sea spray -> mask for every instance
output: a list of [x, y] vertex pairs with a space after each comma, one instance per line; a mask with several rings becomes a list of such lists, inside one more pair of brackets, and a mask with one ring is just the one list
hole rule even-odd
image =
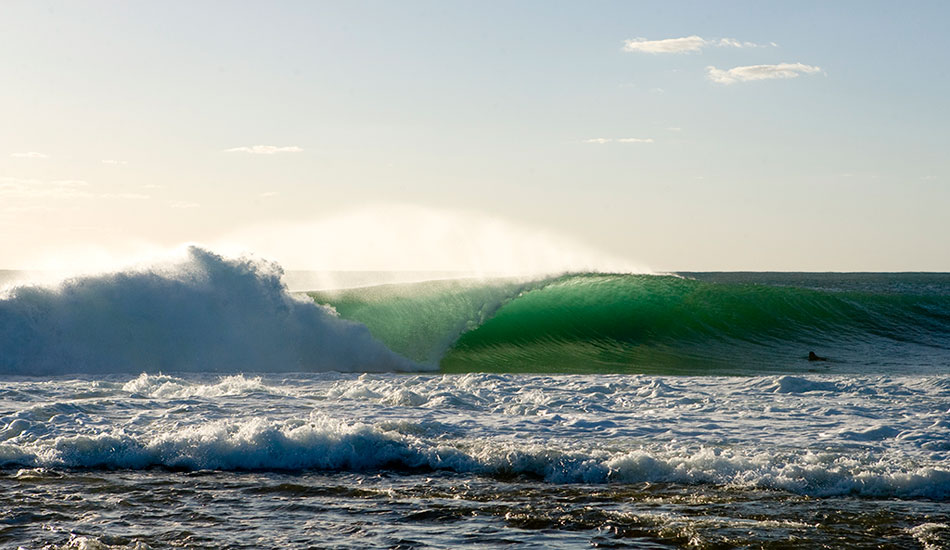
[[419, 370], [419, 366], [389, 350], [357, 322], [340, 319], [333, 310], [289, 293], [281, 280], [282, 269], [274, 263], [246, 258], [229, 259], [192, 245], [183, 261], [105, 274], [68, 279], [55, 286], [19, 286], [8, 291], [0, 300], [0, 373], [34, 375], [42, 374], [165, 371], [217, 372], [262, 371], [364, 371]]

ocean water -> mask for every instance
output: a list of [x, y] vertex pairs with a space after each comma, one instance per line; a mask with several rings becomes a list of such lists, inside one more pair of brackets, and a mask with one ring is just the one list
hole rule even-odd
[[[8, 288], [0, 299], [0, 548], [842, 548], [950, 548], [950, 274], [691, 273], [671, 275], [575, 274], [544, 278], [444, 279], [289, 293], [277, 265], [259, 261], [230, 260], [196, 247], [181, 262], [73, 279], [51, 286], [22, 285]], [[807, 361], [809, 350], [828, 360]]]

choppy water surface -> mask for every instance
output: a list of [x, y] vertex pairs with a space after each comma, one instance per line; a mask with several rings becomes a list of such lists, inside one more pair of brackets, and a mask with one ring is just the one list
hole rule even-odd
[[297, 548], [371, 547], [376, 548], [523, 547], [742, 548], [855, 547], [944, 548], [950, 541], [950, 377], [807, 375], [741, 378], [626, 375], [535, 376], [511, 374], [417, 375], [375, 374], [244, 375], [228, 376], [185, 374], [0, 379], [0, 547]]

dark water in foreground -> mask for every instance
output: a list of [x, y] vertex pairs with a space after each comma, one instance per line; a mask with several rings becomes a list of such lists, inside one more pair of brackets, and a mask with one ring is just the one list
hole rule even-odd
[[150, 471], [71, 474], [25, 472], [14, 478], [0, 477], [4, 490], [0, 503], [4, 510], [0, 540], [5, 544], [32, 547], [207, 548], [588, 548], [945, 548], [950, 541], [949, 514], [944, 503], [840, 498], [815, 499], [767, 491], [744, 491], [645, 483], [613, 486], [557, 486], [528, 481], [491, 480], [443, 473], [424, 476], [388, 471], [364, 474], [200, 472], [175, 474]]

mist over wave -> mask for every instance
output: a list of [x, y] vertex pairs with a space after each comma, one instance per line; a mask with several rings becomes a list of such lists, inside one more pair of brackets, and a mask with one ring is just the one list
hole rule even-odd
[[387, 349], [360, 323], [340, 319], [331, 308], [315, 305], [311, 300], [290, 294], [281, 279], [282, 269], [275, 263], [245, 258], [231, 260], [193, 245], [184, 260], [105, 274], [74, 277], [52, 286], [17, 286], [0, 296], [0, 373], [21, 375], [158, 371], [371, 371], [416, 370], [423, 368]]
[[325, 272], [340, 271], [405, 271], [454, 272], [484, 277], [549, 275], [569, 272], [651, 272], [647, 268], [552, 230], [510, 221], [475, 212], [402, 204], [375, 204], [310, 221], [284, 221], [254, 225], [211, 241], [213, 250], [250, 250], [275, 260], [287, 268]]

